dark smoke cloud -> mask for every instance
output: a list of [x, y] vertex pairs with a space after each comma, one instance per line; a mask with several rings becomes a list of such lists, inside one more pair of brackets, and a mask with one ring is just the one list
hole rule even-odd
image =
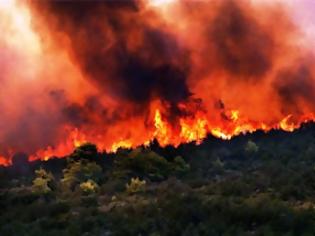
[[213, 22], [211, 22], [209, 33], [211, 42], [213, 42], [215, 49], [215, 56], [218, 60], [220, 67], [229, 72], [236, 77], [242, 77], [248, 79], [254, 78], [255, 79], [260, 78], [265, 75], [268, 70], [272, 67], [272, 53], [274, 49], [274, 43], [271, 35], [250, 15], [246, 12], [242, 10], [242, 6], [235, 1], [229, 0], [228, 1], [224, 1], [217, 12]]
[[68, 124], [80, 128], [97, 126], [104, 127], [107, 125], [111, 125], [115, 124], [132, 117], [143, 115], [141, 107], [135, 107], [131, 110], [122, 108], [120, 109], [111, 109], [105, 106], [101, 102], [101, 97], [93, 95], [86, 97], [83, 103], [74, 102], [69, 98], [64, 90], [53, 90], [49, 92], [49, 94], [51, 99], [56, 106], [59, 107], [60, 113], [59, 123], [64, 124]]
[[294, 114], [299, 112], [302, 113], [300, 103], [302, 101], [308, 104], [308, 106], [314, 109], [315, 107], [315, 95], [314, 91], [315, 91], [314, 79], [311, 68], [307, 63], [303, 63], [296, 68], [293, 66], [290, 68], [284, 69], [280, 71], [277, 77], [274, 85], [280, 97], [281, 97], [282, 103], [286, 105], [283, 109], [287, 110], [290, 109], [290, 112]]
[[[80, 2], [76, 3], [65, 1], [42, 1], [35, 4], [41, 11], [46, 10], [48, 15], [47, 24], [53, 19], [57, 19], [56, 31], [62, 32], [68, 36], [71, 42], [73, 56], [85, 74], [106, 93], [119, 100], [141, 104], [145, 107], [154, 99], [159, 99], [174, 104], [186, 100], [191, 94], [187, 85], [187, 75], [189, 67], [185, 60], [179, 64], [178, 58], [187, 57], [187, 52], [179, 47], [174, 36], [160, 28], [154, 28], [141, 17], [136, 1], [122, 1]], [[156, 17], [153, 13], [148, 17]], [[73, 108], [68, 111], [72, 113]]]

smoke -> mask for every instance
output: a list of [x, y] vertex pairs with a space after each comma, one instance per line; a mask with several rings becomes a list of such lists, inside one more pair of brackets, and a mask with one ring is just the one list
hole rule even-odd
[[99, 87], [102, 93], [107, 93], [120, 101], [146, 105], [153, 99], [158, 98], [173, 103], [177, 103], [188, 98], [190, 93], [186, 83], [188, 66], [176, 61], [185, 54], [185, 49], [180, 48], [174, 36], [157, 25], [152, 25], [147, 19], [152, 17], [151, 21], [159, 22], [158, 16], [153, 13], [143, 14], [134, 1], [125, 1], [117, 3], [110, 1], [92, 2], [84, 1], [74, 2], [47, 1], [34, 3], [40, 11], [47, 11], [47, 16], [44, 20], [46, 24], [50, 24], [54, 19], [56, 23], [52, 28], [54, 32], [58, 31], [64, 33], [70, 41], [71, 46], [69, 50], [72, 56], [88, 79]]
[[248, 79], [261, 79], [272, 68], [273, 56], [275, 44], [273, 35], [266, 29], [251, 15], [247, 13], [243, 6], [239, 6], [236, 2], [231, 0], [227, 1], [223, 1], [214, 17], [214, 18], [209, 27], [209, 42], [213, 43], [215, 55], [211, 55], [217, 58], [219, 67], [233, 76]]
[[302, 109], [308, 109], [308, 113], [314, 111], [315, 97], [314, 91], [315, 91], [314, 77], [313, 73], [311, 69], [313, 62], [304, 62], [301, 60], [295, 64], [298, 66], [294, 66], [279, 71], [278, 76], [275, 81], [275, 87], [278, 94], [283, 104], [286, 104], [286, 109], [290, 109], [291, 114], [303, 114], [304, 110]]
[[[313, 61], [305, 45], [300, 45], [302, 34], [291, 19], [285, 7], [279, 4], [264, 4], [258, 1], [177, 1], [160, 6], [153, 5], [146, 1], [135, 0], [121, 1], [49, 1], [27, 1], [23, 4], [12, 1], [9, 7], [3, 7], [0, 12], [0, 19], [7, 19], [0, 27], [3, 33], [0, 37], [1, 66], [0, 107], [2, 114], [0, 128], [0, 155], [9, 156], [18, 151], [25, 151], [33, 154], [40, 150], [44, 151], [50, 146], [49, 150], [61, 150], [54, 153], [62, 155], [74, 147], [68, 144], [70, 138], [78, 142], [93, 141], [102, 149], [108, 149], [114, 144], [128, 141], [129, 146], [139, 145], [163, 135], [170, 136], [166, 139], [171, 145], [193, 139], [207, 132], [222, 130], [232, 135], [243, 130], [276, 127], [283, 118], [292, 115], [298, 124], [304, 115], [314, 113], [314, 90]], [[162, 113], [163, 118], [160, 124], [153, 120], [157, 109]], [[230, 115], [234, 110], [243, 117], [242, 121]]]
[[[31, 153], [43, 147], [51, 145], [59, 140], [66, 134], [62, 128], [64, 124], [64, 119], [58, 103], [57, 103], [50, 94], [51, 89], [58, 90], [65, 90], [69, 91], [68, 95], [73, 97], [72, 94], [76, 93], [77, 89], [74, 85], [74, 78], [77, 86], [82, 86], [83, 81], [80, 80], [80, 74], [71, 64], [65, 55], [57, 51], [46, 51], [40, 37], [32, 28], [32, 19], [30, 10], [25, 6], [13, 1], [0, 2], [0, 16], [1, 20], [0, 27], [1, 32], [0, 41], [0, 67], [1, 71], [0, 78], [0, 108], [1, 112], [0, 125], [0, 155], [9, 156], [19, 151], [29, 152]], [[87, 85], [85, 90], [89, 91]]]

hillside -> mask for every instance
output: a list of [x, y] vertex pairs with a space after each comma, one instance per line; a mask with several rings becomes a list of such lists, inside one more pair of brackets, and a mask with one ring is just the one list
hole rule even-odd
[[233, 138], [230, 142], [208, 137], [200, 146], [193, 143], [182, 145], [177, 148], [169, 147], [162, 148], [155, 142], [150, 147], [131, 150], [120, 150], [114, 154], [99, 153], [94, 145], [86, 144], [76, 149], [71, 155], [61, 159], [52, 159], [46, 162], [27, 162], [21, 153], [14, 158], [14, 165], [6, 168], [2, 166], [0, 182], [1, 192], [0, 235], [155, 235], [311, 235], [315, 234], [315, 212], [314, 208], [315, 198], [315, 124], [306, 124], [302, 128], [291, 133], [280, 131], [273, 131], [269, 133], [258, 132]]

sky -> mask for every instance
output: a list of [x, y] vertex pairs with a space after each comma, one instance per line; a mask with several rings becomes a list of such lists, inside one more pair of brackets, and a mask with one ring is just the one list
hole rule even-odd
[[292, 13], [293, 20], [298, 24], [300, 25], [307, 38], [309, 44], [311, 44], [311, 47], [315, 47], [315, 0], [252, 0], [257, 2], [266, 3], [273, 3], [277, 1], [287, 6]]

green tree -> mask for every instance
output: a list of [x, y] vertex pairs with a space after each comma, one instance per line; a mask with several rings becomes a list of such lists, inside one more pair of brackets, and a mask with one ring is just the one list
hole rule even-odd
[[128, 177], [138, 176], [142, 178], [147, 178], [153, 181], [166, 179], [171, 172], [173, 168], [172, 164], [163, 157], [152, 151], [148, 150], [143, 150], [139, 148], [130, 152], [130, 153], [119, 156], [115, 159], [114, 166], [113, 174], [115, 178], [119, 177], [123, 177], [130, 176]]

